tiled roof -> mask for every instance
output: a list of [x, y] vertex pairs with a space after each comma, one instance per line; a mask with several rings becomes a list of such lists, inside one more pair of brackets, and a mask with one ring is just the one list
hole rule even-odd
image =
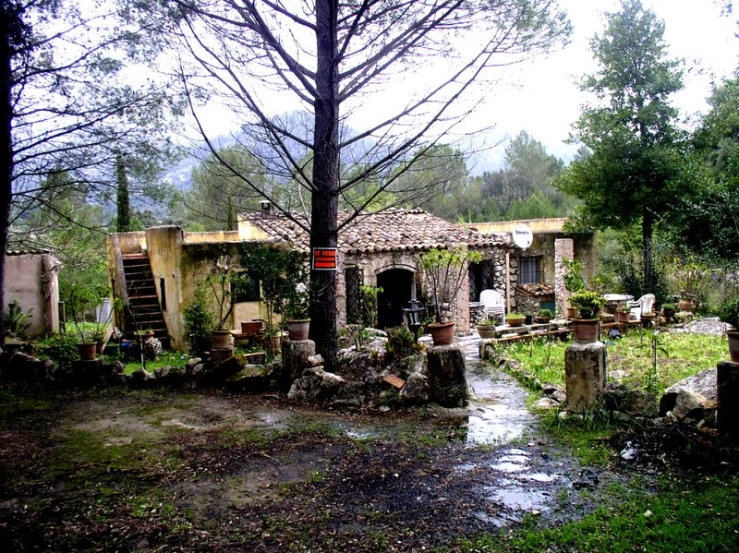
[[[443, 249], [464, 244], [475, 249], [509, 244], [509, 237], [505, 234], [484, 234], [457, 226], [420, 209], [404, 209], [392, 208], [379, 212], [360, 215], [339, 232], [339, 249], [346, 254], [381, 252], [416, 251], [426, 251], [433, 248]], [[309, 249], [309, 237], [298, 225], [282, 214], [244, 213], [242, 218], [261, 229], [272, 239], [284, 240], [292, 242], [304, 249]], [[339, 223], [346, 221], [349, 216], [348, 212], [339, 212]], [[308, 227], [310, 225], [303, 215], [292, 215]]]
[[517, 292], [522, 292], [528, 295], [536, 297], [554, 295], [554, 287], [550, 285], [544, 284], [521, 284], [516, 287]]

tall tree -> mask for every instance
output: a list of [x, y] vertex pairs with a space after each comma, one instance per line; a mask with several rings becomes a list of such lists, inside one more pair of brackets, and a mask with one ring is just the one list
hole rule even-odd
[[[83, 9], [69, 0], [5, 0], [0, 3], [0, 205], [0, 254], [4, 254], [10, 239], [24, 240], [24, 236], [10, 236], [13, 221], [20, 222], [30, 211], [41, 208], [49, 188], [42, 184], [51, 171], [63, 171], [70, 177], [57, 185], [90, 183], [85, 200], [105, 199], [115, 195], [115, 151], [126, 151], [129, 144], [151, 142], [144, 135], [165, 127], [141, 127], [143, 114], [170, 112], [169, 91], [152, 81], [134, 87], [129, 76], [122, 75], [125, 57], [150, 54], [150, 50], [138, 41], [144, 29], [122, 23], [108, 3], [91, 4]], [[3, 305], [4, 255], [0, 255], [0, 305]], [[148, 31], [159, 22], [150, 19], [147, 24]], [[4, 335], [0, 323], [0, 343]]]
[[644, 288], [651, 289], [656, 283], [653, 262], [653, 232], [660, 217], [670, 212], [688, 180], [681, 177], [683, 170], [681, 145], [682, 137], [677, 125], [678, 112], [669, 102], [670, 95], [682, 88], [682, 75], [679, 61], [667, 58], [666, 46], [663, 39], [664, 24], [638, 0], [623, 0], [620, 12], [606, 14], [607, 26], [602, 35], [596, 35], [591, 42], [591, 49], [600, 69], [595, 74], [585, 77], [582, 88], [594, 94], [600, 102], [585, 108], [575, 126], [574, 137], [587, 147], [590, 154], [573, 161], [558, 183], [561, 189], [580, 198], [583, 202], [579, 214], [580, 223], [594, 227], [623, 229], [636, 222], [641, 225]]
[[[493, 172], [484, 172], [483, 177], [483, 192], [487, 200], [493, 202], [497, 210], [504, 219], [540, 216], [542, 209], [551, 215], [555, 213], [564, 215], [570, 205], [565, 194], [555, 189], [552, 184], [554, 180], [563, 170], [563, 162], [547, 152], [542, 143], [533, 138], [526, 131], [521, 131], [506, 147], [503, 169]], [[528, 199], [536, 194], [536, 201], [532, 203], [531, 215], [527, 213]], [[514, 213], [507, 213], [515, 205]]]
[[[471, 112], [475, 105], [458, 101], [478, 83], [483, 82], [492, 66], [514, 62], [535, 51], [542, 51], [562, 43], [569, 35], [570, 25], [553, 0], [363, 0], [359, 1], [307, 0], [293, 2], [216, 0], [177, 0], [173, 21], [178, 24], [179, 36], [199, 65], [182, 69], [192, 93], [206, 87], [216, 94], [229, 94], [229, 104], [242, 119], [249, 146], [276, 177], [294, 175], [310, 197], [310, 225], [304, 225], [314, 247], [336, 247], [339, 229], [338, 214], [339, 198], [352, 188], [377, 175], [385, 175], [402, 161], [412, 160], [421, 146], [431, 147], [445, 134], [454, 131], [461, 117]], [[332, 360], [336, 347], [336, 277], [332, 271], [316, 271], [311, 274], [312, 288], [319, 292], [311, 311], [311, 332], [320, 352]], [[409, 85], [396, 110], [391, 104], [380, 106], [372, 123], [350, 134], [345, 119], [391, 82], [402, 79]], [[275, 97], [302, 108], [302, 121], [273, 118], [265, 101]], [[379, 178], [382, 185], [355, 207], [355, 216], [395, 183], [395, 179]], [[362, 168], [359, 172], [341, 172], [341, 163]], [[312, 157], [311, 171], [307, 172], [299, 160]], [[273, 196], [255, 183], [254, 189], [269, 200]], [[265, 155], [258, 145], [271, 146], [271, 152]], [[287, 216], [291, 215], [284, 205], [277, 205]], [[204, 71], [208, 80], [197, 80]], [[351, 224], [352, 216], [341, 224]]]

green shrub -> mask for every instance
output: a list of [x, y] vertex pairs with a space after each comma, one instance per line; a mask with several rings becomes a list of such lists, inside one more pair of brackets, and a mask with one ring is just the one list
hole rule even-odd
[[21, 338], [31, 324], [30, 319], [32, 315], [33, 309], [32, 307], [27, 313], [23, 311], [18, 300], [14, 298], [8, 305], [6, 312], [4, 314], [4, 323], [6, 334], [15, 338]]
[[739, 297], [725, 302], [721, 305], [718, 313], [720, 320], [733, 326], [735, 330], [739, 330]]
[[396, 327], [387, 330], [388, 340], [386, 347], [386, 351], [392, 359], [402, 359], [408, 357], [423, 348], [422, 344], [417, 343], [414, 335], [412, 331], [406, 327]]
[[199, 354], [209, 349], [212, 340], [211, 333], [215, 326], [213, 315], [208, 306], [206, 295], [206, 291], [203, 285], [199, 284], [195, 289], [193, 302], [184, 309], [185, 330], [190, 342], [192, 353]]
[[43, 352], [60, 368], [65, 368], [69, 366], [80, 358], [79, 349], [77, 346], [78, 340], [76, 336], [72, 334], [62, 333], [56, 333], [50, 340], [48, 345], [44, 348]]

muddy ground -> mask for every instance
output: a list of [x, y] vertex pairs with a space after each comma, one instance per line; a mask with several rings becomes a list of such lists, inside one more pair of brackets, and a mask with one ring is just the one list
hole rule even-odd
[[337, 412], [306, 408], [276, 396], [233, 396], [214, 392], [114, 391], [50, 393], [37, 390], [0, 390], [0, 543], [3, 551], [342, 551], [452, 551], [462, 539], [473, 539], [483, 533], [505, 534], [527, 518], [547, 526], [578, 518], [609, 499], [608, 488], [632, 477], [626, 471], [585, 469], [547, 438], [546, 429], [525, 409], [526, 392], [506, 374], [473, 363], [470, 378], [477, 396], [468, 415], [430, 408]]
[[525, 406], [526, 393], [508, 376], [479, 366], [470, 376], [478, 396], [469, 415], [430, 408], [335, 412], [309, 409], [276, 396], [233, 396], [221, 394], [156, 391], [124, 392], [119, 391], [48, 393], [37, 390], [3, 392], [3, 415], [0, 430], [0, 542], [6, 551], [417, 551], [439, 546], [451, 547], [461, 538], [471, 538], [484, 532], [499, 532], [521, 522], [526, 515], [553, 525], [590, 511], [605, 480], [620, 477], [582, 471], [575, 461], [550, 444]]

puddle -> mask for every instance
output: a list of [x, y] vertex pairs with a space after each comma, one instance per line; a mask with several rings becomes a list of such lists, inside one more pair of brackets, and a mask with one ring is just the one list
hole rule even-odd
[[521, 475], [520, 478], [522, 479], [534, 481], [540, 483], [549, 483], [557, 481], [560, 478], [556, 475], [552, 474], [537, 473], [533, 473], [535, 474]]
[[467, 439], [468, 443], [477, 444], [503, 445], [520, 440], [535, 428], [536, 420], [525, 406], [526, 392], [513, 378], [503, 372], [483, 372], [476, 370], [466, 375], [476, 397], [469, 417]]
[[549, 493], [540, 491], [528, 490], [521, 487], [501, 488], [495, 488], [489, 487], [488, 491], [491, 491], [490, 499], [497, 503], [501, 504], [510, 509], [520, 510], [530, 512], [536, 511], [540, 512], [549, 510], [547, 503], [550, 497]]
[[491, 468], [497, 471], [501, 472], [510, 473], [514, 473], [524, 471], [528, 469], [527, 466], [512, 462], [501, 462], [501, 463], [492, 464]]

